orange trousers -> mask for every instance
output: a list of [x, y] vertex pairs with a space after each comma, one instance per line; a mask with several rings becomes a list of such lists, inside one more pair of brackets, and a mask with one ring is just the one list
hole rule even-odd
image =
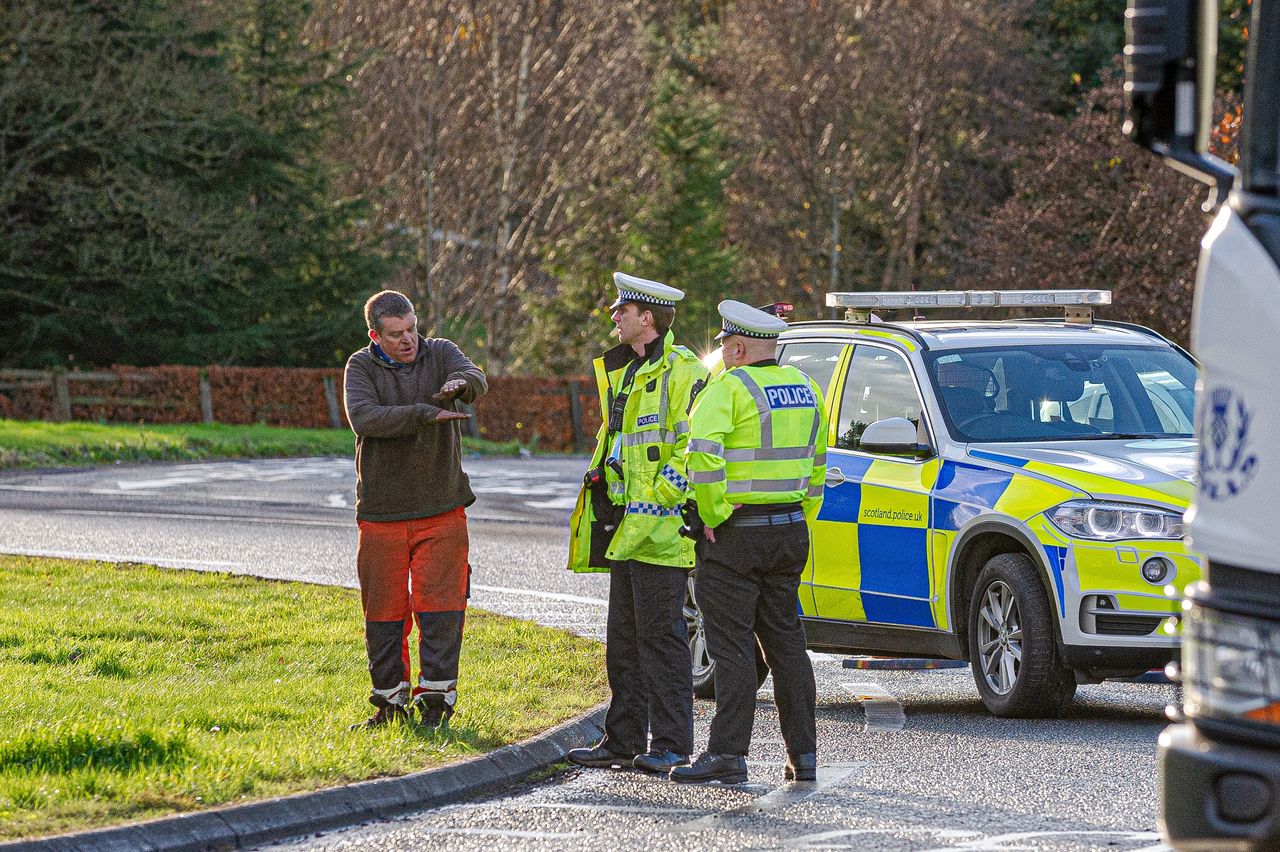
[[409, 641], [415, 617], [419, 627], [420, 686], [429, 684], [431, 689], [452, 690], [456, 680], [464, 617], [469, 590], [468, 539], [465, 510], [461, 507], [427, 518], [388, 522], [358, 521], [359, 536], [357, 570], [366, 625], [366, 642], [374, 693], [388, 697], [396, 690], [411, 683]]

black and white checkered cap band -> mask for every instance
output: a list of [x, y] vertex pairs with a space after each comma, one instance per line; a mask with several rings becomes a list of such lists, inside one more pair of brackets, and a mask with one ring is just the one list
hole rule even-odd
[[722, 333], [725, 335], [738, 335], [756, 338], [775, 338], [780, 335], [781, 331], [769, 332], [764, 332], [747, 329], [722, 318]]
[[675, 306], [676, 302], [671, 300], [663, 299], [654, 296], [640, 291], [623, 288], [619, 288], [617, 302], [640, 302], [668, 306]]

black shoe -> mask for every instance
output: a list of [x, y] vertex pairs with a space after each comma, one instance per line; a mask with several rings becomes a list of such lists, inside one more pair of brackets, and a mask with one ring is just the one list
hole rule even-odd
[[784, 770], [784, 780], [789, 781], [816, 781], [816, 753], [806, 753], [795, 756], [789, 755]]
[[666, 774], [675, 767], [689, 765], [689, 757], [668, 751], [652, 751], [648, 753], [636, 756], [633, 762], [634, 768], [656, 773]]
[[405, 708], [399, 705], [385, 705], [379, 707], [373, 716], [365, 721], [351, 725], [348, 729], [353, 731], [362, 729], [369, 730], [383, 727], [392, 723], [405, 723], [409, 717]]
[[692, 765], [673, 768], [670, 773], [670, 780], [679, 783], [705, 783], [717, 781], [723, 784], [738, 784], [747, 782], [748, 776], [745, 756], [704, 753], [696, 759]]
[[583, 767], [594, 768], [623, 768], [631, 765], [636, 755], [615, 752], [604, 746], [598, 746], [590, 748], [579, 748], [569, 751], [566, 756], [569, 761]]
[[413, 706], [418, 710], [419, 716], [418, 725], [423, 728], [434, 729], [448, 729], [448, 719], [455, 713], [456, 705], [447, 703], [444, 692], [422, 692], [414, 698]]

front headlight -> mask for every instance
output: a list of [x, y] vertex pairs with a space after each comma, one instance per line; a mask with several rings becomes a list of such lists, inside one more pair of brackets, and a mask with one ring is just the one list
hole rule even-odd
[[1180, 513], [1134, 504], [1088, 500], [1067, 501], [1046, 513], [1056, 527], [1070, 537], [1100, 540], [1142, 539], [1179, 539], [1183, 537], [1183, 521]]
[[1185, 693], [1185, 707], [1188, 715], [1201, 718], [1231, 719], [1272, 724], [1280, 723], [1280, 626], [1199, 606], [1191, 606], [1184, 620], [1181, 669]]

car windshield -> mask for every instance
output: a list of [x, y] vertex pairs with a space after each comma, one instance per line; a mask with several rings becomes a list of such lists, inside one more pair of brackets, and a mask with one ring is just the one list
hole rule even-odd
[[1007, 442], [1133, 438], [1184, 438], [1192, 437], [1196, 367], [1188, 357], [1171, 347], [1129, 347], [1088, 344], [1014, 346], [927, 352], [925, 356], [949, 430], [957, 439], [968, 442]]

